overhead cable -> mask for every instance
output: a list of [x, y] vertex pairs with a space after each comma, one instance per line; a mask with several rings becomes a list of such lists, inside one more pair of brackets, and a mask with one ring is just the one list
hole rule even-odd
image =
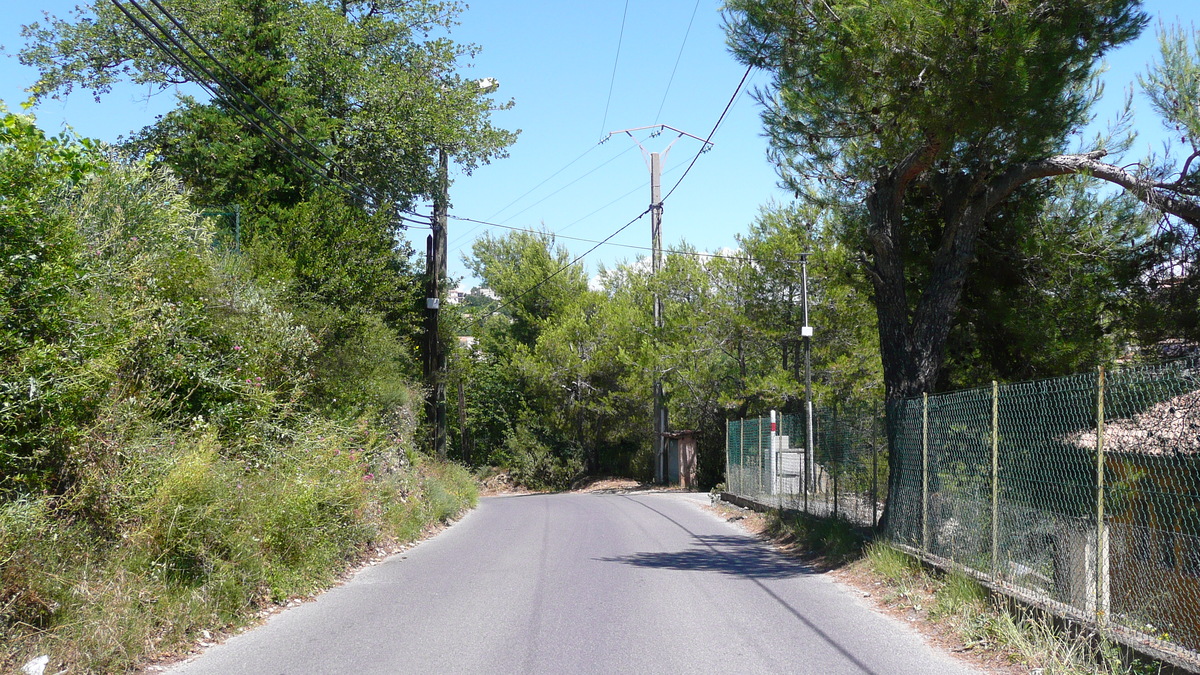
[[648, 208], [637, 216], [616, 230], [607, 237], [586, 251], [560, 267], [554, 272], [499, 306], [480, 318], [480, 321], [487, 319], [543, 285], [581, 260], [601, 245], [606, 243], [649, 213], [650, 209]]
[[[559, 239], [604, 245], [613, 247], [652, 252], [652, 247], [583, 238], [559, 234], [558, 232], [519, 227], [490, 222], [460, 216], [448, 215], [450, 219], [482, 225], [501, 228], [513, 231], [549, 236], [553, 239]], [[770, 263], [786, 265], [799, 264], [802, 261], [777, 258], [758, 258], [746, 256], [702, 252], [677, 249], [664, 249], [662, 253], [700, 258], [721, 259], [750, 263]]]
[[616, 53], [614, 61], [608, 94], [601, 126], [600, 133], [602, 135], [607, 124], [607, 116], [611, 102], [613, 89], [615, 82], [615, 78], [617, 71], [628, 9], [629, 0], [626, 0], [624, 6]]
[[726, 115], [736, 101], [752, 71], [753, 65], [747, 67], [747, 68], [735, 90], [718, 119], [713, 128], [709, 133], [700, 149], [692, 159], [683, 174], [675, 184], [662, 199], [664, 203], [678, 187], [686, 177], [698, 159], [707, 149], [713, 136], [722, 123]]
[[659, 107], [653, 119], [658, 122], [669, 93], [693, 24], [700, 4], [700, 0], [696, 0], [691, 16], [672, 70]]
[[[371, 189], [359, 181], [354, 181], [364, 192], [358, 192], [353, 185], [303, 156], [298, 146], [254, 108], [241, 101], [237, 92], [232, 92], [229, 83], [221, 78], [176, 38], [172, 31], [136, 0], [126, 0], [157, 29], [157, 33], [134, 15], [118, 0], [110, 0], [139, 31], [179, 67], [184, 74], [210, 94], [214, 99], [225, 103], [229, 111], [242, 120], [287, 154], [312, 175], [326, 180], [335, 188], [347, 195], [368, 201], [375, 201]], [[268, 112], [333, 166], [340, 169], [338, 164], [309, 139], [290, 124], [272, 107], [264, 101], [196, 38], [157, 0], [149, 0], [159, 11], [245, 91], [251, 95]], [[425, 222], [399, 216], [400, 222], [419, 223], [422, 228], [429, 229]], [[410, 210], [395, 208], [399, 212], [419, 217], [423, 216]], [[174, 46], [174, 50], [164, 42], [163, 37]]]

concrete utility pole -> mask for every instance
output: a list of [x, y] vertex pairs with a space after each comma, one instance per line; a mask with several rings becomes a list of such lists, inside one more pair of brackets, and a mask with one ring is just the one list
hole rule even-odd
[[[647, 161], [651, 180], [651, 200], [650, 204], [652, 251], [652, 274], [657, 277], [662, 267], [662, 221], [663, 207], [661, 193], [661, 176], [662, 164], [674, 143], [684, 136], [698, 140], [705, 144], [705, 148], [712, 146], [711, 142], [666, 125], [652, 125], [643, 127], [610, 132], [605, 140], [617, 134], [625, 133], [637, 143]], [[653, 389], [653, 448], [655, 460], [655, 482], [664, 483], [668, 481], [668, 462], [665, 437], [668, 427], [668, 414], [665, 402], [661, 373], [656, 371]], [[655, 137], [667, 129], [679, 135], [661, 152], [648, 153], [631, 132], [656, 128]], [[653, 318], [656, 335], [663, 327], [662, 302], [656, 290], [653, 301]]]
[[448, 157], [444, 150], [439, 150], [438, 188], [434, 198], [434, 207], [431, 227], [433, 232], [427, 239], [426, 296], [426, 310], [424, 323], [423, 358], [423, 370], [429, 391], [426, 408], [427, 418], [433, 426], [432, 445], [433, 453], [440, 458], [446, 458], [445, 349], [440, 337], [439, 315], [442, 283], [447, 271]]

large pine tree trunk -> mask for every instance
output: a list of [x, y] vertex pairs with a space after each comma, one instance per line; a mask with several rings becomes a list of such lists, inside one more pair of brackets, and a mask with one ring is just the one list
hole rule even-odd
[[[898, 493], [896, 487], [913, 478], [904, 474], [912, 469], [895, 457], [894, 430], [890, 413], [899, 401], [933, 391], [940, 376], [948, 338], [965, 283], [985, 211], [967, 209], [950, 215], [944, 223], [941, 241], [932, 261], [927, 281], [915, 303], [910, 300], [900, 237], [904, 231], [900, 220], [901, 192], [908, 183], [897, 178], [900, 169], [878, 183], [868, 196], [868, 234], [871, 258], [870, 275], [874, 291], [888, 419], [889, 474], [888, 479], [889, 495]], [[885, 505], [880, 521], [880, 527], [886, 529], [892, 513], [889, 500]]]

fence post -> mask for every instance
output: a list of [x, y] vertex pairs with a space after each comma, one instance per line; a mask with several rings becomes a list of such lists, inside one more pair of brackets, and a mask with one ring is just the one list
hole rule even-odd
[[738, 421], [738, 459], [736, 467], [737, 475], [738, 495], [745, 495], [745, 443], [744, 439], [745, 431], [745, 420], [742, 419]]
[[725, 481], [727, 489], [732, 492], [732, 483], [730, 471], [731, 462], [730, 461], [730, 431], [731, 421], [727, 419], [726, 428], [726, 448], [725, 465], [726, 481]]
[[762, 418], [758, 418], [756, 428], [756, 450], [758, 457], [758, 464], [757, 487], [756, 498], [763, 494], [763, 474], [764, 468], [762, 442]]
[[929, 531], [929, 496], [928, 492], [929, 474], [928, 421], [928, 393], [923, 391], [922, 446], [922, 518], [921, 543], [922, 553], [927, 555], [929, 551], [928, 547]]
[[806, 514], [810, 513], [809, 508], [809, 492], [811, 488], [810, 475], [811, 470], [809, 449], [812, 447], [811, 441], [812, 437], [810, 428], [812, 420], [811, 404], [804, 418], [805, 450], [803, 454], [802, 473], [803, 509]]
[[1105, 417], [1104, 408], [1105, 386], [1105, 367], [1100, 366], [1098, 372], [1097, 416], [1096, 513], [1096, 540], [1094, 548], [1094, 555], [1096, 619], [1099, 625], [1104, 625], [1106, 621], [1105, 589], [1108, 571], [1107, 540], [1105, 535], [1104, 512], [1105, 486], [1105, 464], [1104, 431]]
[[846, 436], [841, 432], [845, 430], [845, 425], [839, 426], [838, 409], [838, 401], [834, 401], [833, 408], [833, 417], [829, 425], [834, 427], [829, 432], [829, 437], [834, 439], [828, 443], [834, 459], [828, 463], [833, 466], [833, 517], [838, 519], [838, 480], [842, 469], [841, 456], [845, 451]]
[[998, 493], [999, 489], [998, 472], [999, 467], [998, 444], [998, 382], [993, 379], [992, 396], [992, 437], [991, 460], [991, 575], [993, 580], [997, 579], [999, 566], [999, 506]]
[[[872, 466], [871, 470], [872, 480], [871, 496], [872, 502], [872, 528], [878, 528], [878, 465], [879, 435], [875, 432], [872, 439]], [[877, 403], [872, 422], [872, 431], [878, 432], [879, 417]]]

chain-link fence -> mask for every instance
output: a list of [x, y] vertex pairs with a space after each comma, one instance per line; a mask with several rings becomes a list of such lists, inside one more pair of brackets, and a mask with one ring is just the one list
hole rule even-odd
[[[890, 459], [895, 465], [888, 491], [884, 453], [876, 453], [883, 427], [877, 414], [839, 415], [825, 409], [815, 416], [812, 462], [805, 462], [804, 418], [781, 417], [772, 436], [769, 418], [729, 423], [729, 491], [763, 503], [870, 523], [885, 493], [890, 504], [885, 535], [892, 542], [937, 563], [961, 566], [985, 581], [1064, 615], [1093, 623], [1112, 635], [1131, 639], [1196, 664], [1200, 649], [1200, 357], [1164, 363], [902, 400], [887, 410]], [[800, 483], [790, 474], [799, 466]], [[798, 444], [800, 455], [787, 454]]]
[[882, 509], [882, 494], [886, 486], [885, 435], [881, 415], [871, 410], [830, 408], [813, 410], [811, 450], [807, 442], [807, 415], [779, 415], [729, 422], [727, 428], [727, 485], [730, 492], [772, 506], [795, 509], [821, 516], [840, 517], [865, 526], [875, 526]]

